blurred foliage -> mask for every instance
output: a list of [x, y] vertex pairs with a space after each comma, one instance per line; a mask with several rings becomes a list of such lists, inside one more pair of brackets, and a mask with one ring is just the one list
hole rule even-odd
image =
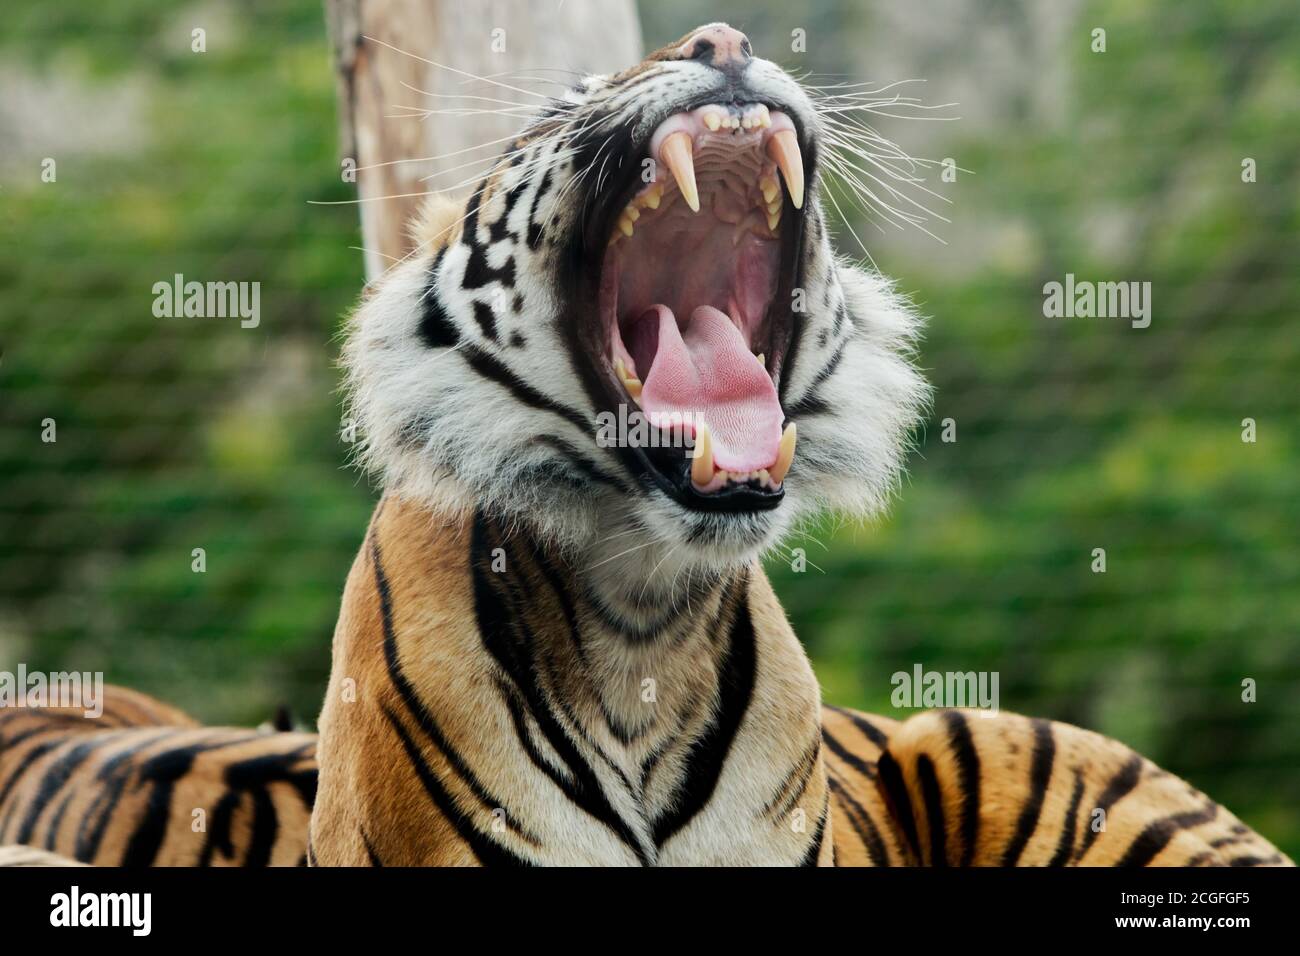
[[[677, 37], [707, 15], [746, 29], [760, 54], [836, 81], [926, 75], [928, 102], [958, 101], [959, 123], [872, 122], [918, 154], [955, 158], [964, 171], [954, 183], [926, 182], [954, 203], [934, 229], [948, 245], [857, 219], [847, 224], [931, 318], [921, 360], [938, 393], [894, 513], [867, 529], [827, 520], [789, 543], [807, 551], [807, 572], [771, 560], [773, 580], [832, 700], [886, 713], [895, 670], [998, 670], [1002, 707], [1078, 723], [1120, 738], [1209, 792], [1296, 855], [1300, 852], [1300, 354], [1297, 237], [1300, 233], [1300, 20], [1287, 0], [1254, 3], [1098, 0], [1047, 6], [1009, 0], [845, 3], [722, 0], [704, 14], [683, 0], [641, 6], [649, 46]], [[338, 595], [374, 498], [339, 443], [335, 333], [362, 280], [355, 207], [310, 204], [352, 197], [337, 173], [332, 75], [318, 1], [208, 3], [166, 12], [143, 0], [94, 5], [9, 0], [0, 47], [0, 116], [49, 135], [0, 140], [0, 666], [92, 669], [177, 702], [208, 721], [258, 722], [283, 700], [309, 719], [320, 703]], [[262, 282], [262, 325], [246, 331], [233, 319], [154, 319], [151, 286], [174, 275]], [[1042, 285], [1070, 272], [1082, 279], [1151, 281], [1155, 306], [1148, 330], [1117, 320], [1043, 318]], [[208, 53], [189, 52], [190, 25], [208, 24]], [[40, 182], [40, 159], [58, 159], [58, 183]], [[792, 28], [807, 30], [807, 53], [788, 52]], [[1107, 29], [1107, 52], [1090, 52], [1092, 27]], [[1242, 157], [1257, 161], [1258, 183], [1241, 182]], [[58, 443], [39, 441], [44, 418], [57, 420]], [[191, 550], [206, 549], [207, 574], [191, 573]], [[1242, 679], [1258, 681], [1258, 702], [1241, 702]], [[1258, 442], [1240, 441], [1245, 417], [1257, 420]], [[1107, 573], [1090, 571], [1097, 547], [1107, 549]], [[940, 440], [944, 418], [956, 420], [957, 441]]]

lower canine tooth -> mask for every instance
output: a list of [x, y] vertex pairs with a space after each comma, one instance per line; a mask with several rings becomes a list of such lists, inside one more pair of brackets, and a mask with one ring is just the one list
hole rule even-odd
[[711, 444], [711, 436], [707, 424], [700, 423], [696, 430], [693, 461], [691, 468], [691, 478], [693, 483], [702, 487], [708, 484], [714, 478], [714, 465]]
[[628, 371], [622, 358], [615, 358], [615, 370], [624, 386], [633, 399], [639, 399], [642, 391], [642, 382], [634, 375]]
[[666, 164], [673, 175], [684, 199], [693, 212], [699, 212], [700, 206], [693, 161], [693, 146], [690, 134], [685, 132], [677, 132], [666, 137], [660, 147], [661, 158]]
[[783, 481], [789, 470], [793, 459], [796, 441], [796, 424], [792, 422], [786, 426], [781, 438], [776, 461], [768, 471], [773, 485], [780, 485]]

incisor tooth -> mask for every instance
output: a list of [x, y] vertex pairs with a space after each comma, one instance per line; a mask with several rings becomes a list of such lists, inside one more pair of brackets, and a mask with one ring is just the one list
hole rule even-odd
[[783, 481], [789, 470], [793, 459], [796, 441], [796, 423], [790, 422], [782, 434], [776, 461], [769, 469], [769, 475], [774, 485], [780, 485]]
[[804, 172], [796, 135], [793, 130], [780, 130], [768, 139], [767, 152], [779, 168], [789, 191], [795, 208], [801, 208], [804, 196]]
[[706, 127], [711, 131], [717, 131], [721, 124], [721, 119], [717, 113], [709, 112], [704, 115], [703, 120]]
[[706, 485], [714, 478], [714, 466], [711, 445], [711, 436], [707, 424], [701, 422], [696, 429], [693, 462], [691, 468], [691, 478], [693, 483], [700, 486]]
[[661, 158], [668, 166], [687, 204], [693, 212], [699, 212], [700, 206], [696, 183], [692, 152], [692, 142], [690, 134], [685, 132], [677, 132], [666, 137], [660, 147]]

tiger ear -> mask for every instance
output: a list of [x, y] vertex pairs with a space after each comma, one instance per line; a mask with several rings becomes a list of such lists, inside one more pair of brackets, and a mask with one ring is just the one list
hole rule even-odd
[[420, 211], [412, 220], [409, 227], [409, 237], [421, 254], [434, 254], [440, 249], [458, 241], [461, 229], [465, 199], [456, 200], [440, 193], [430, 196]]

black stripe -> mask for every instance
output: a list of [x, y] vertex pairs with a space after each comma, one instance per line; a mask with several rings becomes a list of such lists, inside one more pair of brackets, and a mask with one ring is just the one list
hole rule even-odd
[[684, 778], [678, 785], [670, 811], [654, 822], [655, 844], [661, 847], [702, 809], [712, 796], [719, 780], [727, 757], [749, 705], [753, 692], [757, 666], [756, 641], [746, 593], [745, 599], [738, 604], [730, 631], [730, 644], [719, 669], [718, 680], [720, 701], [717, 712], [708, 730], [692, 744], [684, 763]]
[[[48, 753], [56, 748], [68, 743], [67, 739], [61, 739], [43, 742], [32, 746], [16, 764], [0, 791], [0, 806], [3, 806], [10, 793], [21, 777], [25, 775], [28, 769]], [[14, 811], [16, 803], [11, 806], [3, 824], [0, 824], [0, 836], [5, 833], [9, 821], [9, 817]]]
[[171, 801], [176, 782], [189, 773], [196, 758], [211, 751], [247, 744], [252, 735], [209, 742], [194, 742], [166, 749], [147, 758], [140, 768], [137, 788], [151, 784], [148, 798], [142, 813], [130, 837], [119, 865], [123, 867], [146, 867], [154, 864], [166, 836], [166, 830], [171, 814]]
[[477, 301], [473, 303], [475, 319], [485, 337], [494, 342], [498, 339], [495, 314], [490, 305]]
[[[1094, 810], [1102, 810], [1104, 814], [1108, 814], [1111, 807], [1118, 801], [1134, 789], [1138, 782], [1143, 763], [1142, 757], [1134, 754], [1112, 778], [1101, 793]], [[1095, 840], [1099, 831], [1095, 827], [1095, 819], [1086, 828], [1083, 840], [1073, 859], [1077, 862], [1085, 855]]]
[[458, 350], [458, 354], [478, 373], [504, 387], [519, 401], [534, 408], [556, 414], [572, 424], [582, 433], [587, 434], [594, 432], [594, 424], [587, 421], [576, 411], [561, 403], [555, 401], [539, 392], [519, 378], [497, 359], [471, 346], [465, 346]]
[[450, 317], [437, 291], [437, 283], [441, 264], [446, 251], [445, 245], [436, 255], [430, 268], [421, 300], [422, 310], [419, 328], [419, 335], [424, 345], [430, 348], [440, 348], [453, 347], [460, 341], [460, 334]]
[[869, 721], [865, 716], [854, 711], [832, 705], [826, 705], [828, 709], [846, 718], [874, 744], [883, 751], [887, 744], [887, 737], [884, 732]]
[[534, 443], [549, 446], [562, 453], [566, 460], [566, 465], [578, 471], [590, 482], [611, 486], [627, 494], [633, 493], [629, 485], [620, 479], [605, 473], [596, 464], [570, 443], [554, 435], [542, 434], [530, 439]]
[[504, 673], [510, 677], [546, 740], [572, 774], [572, 780], [552, 778], [575, 805], [606, 826], [646, 864], [649, 858], [626, 822], [614, 810], [592, 768], [560, 725], [537, 683], [537, 669], [534, 657], [538, 644], [523, 618], [515, 613], [512, 604], [498, 595], [492, 579], [504, 576], [483, 571], [490, 563], [491, 540], [489, 526], [482, 513], [477, 513], [473, 524], [470, 561], [472, 572], [476, 618], [482, 642]]
[[59, 830], [69, 805], [79, 791], [74, 787], [66, 794], [52, 818], [47, 828], [44, 844], [45, 849], [52, 851], [56, 849]]
[[840, 344], [827, 362], [819, 371], [801, 398], [786, 409], [786, 416], [791, 419], [804, 416], [814, 412], [822, 411], [828, 407], [825, 401], [816, 394], [817, 389], [835, 372], [842, 361], [847, 343], [847, 340]]
[[928, 755], [922, 754], [917, 758], [916, 769], [918, 779], [921, 786], [923, 802], [926, 814], [929, 837], [930, 865], [934, 867], [947, 867], [946, 824], [940, 789], [936, 777], [933, 764]]
[[903, 835], [912, 854], [917, 861], [921, 862], [921, 854], [917, 829], [909, 793], [903, 780], [901, 770], [895, 758], [887, 750], [877, 761], [878, 778], [887, 806], [902, 828]]
[[480, 832], [458, 806], [428, 765], [419, 749], [392, 710], [385, 705], [381, 705], [382, 711], [400, 740], [411, 764], [432, 802], [454, 827], [460, 837], [470, 848], [480, 863], [485, 866], [530, 866], [529, 862]]
[[75, 840], [74, 857], [81, 862], [93, 863], [98, 852], [109, 821], [124, 788], [134, 769], [133, 759], [143, 750], [162, 739], [177, 733], [176, 729], [166, 729], [147, 734], [140, 740], [116, 754], [101, 765], [96, 774], [96, 780], [100, 785], [93, 802], [82, 817]]
[[120, 732], [104, 732], [95, 734], [77, 743], [65, 753], [52, 760], [31, 798], [26, 814], [13, 841], [20, 844], [29, 844], [42, 811], [47, 807], [81, 764], [102, 744], [109, 740], [120, 738]]
[[874, 767], [850, 752], [840, 743], [836, 739], [824, 725], [822, 731], [823, 738], [833, 754], [862, 775], [868, 779], [875, 779], [876, 772]]
[[370, 863], [372, 867], [381, 868], [385, 865], [374, 848], [363, 827], [359, 832]]
[[1209, 844], [1211, 848], [1216, 849], [1239, 843], [1244, 842], [1243, 836], [1232, 836], [1222, 837], [1211, 840]]
[[877, 866], [889, 866], [888, 854], [879, 830], [869, 813], [851, 794], [847, 788], [834, 776], [830, 774], [827, 781], [833, 793], [846, 804], [846, 815], [852, 827], [862, 841], [873, 864]]
[[207, 868], [211, 865], [214, 854], [218, 849], [226, 860], [234, 860], [235, 853], [232, 828], [234, 814], [240, 803], [243, 794], [236, 790], [227, 790], [211, 810], [211, 818], [208, 822], [207, 833], [196, 866]]
[[1037, 719], [1032, 721], [1035, 740], [1027, 797], [1017, 822], [1015, 834], [1005, 851], [1000, 865], [1008, 867], [1016, 865], [1024, 849], [1037, 826], [1053, 767], [1055, 752], [1055, 744], [1050, 722], [1045, 720]]
[[279, 828], [278, 817], [274, 804], [265, 788], [258, 788], [252, 791], [254, 816], [248, 851], [242, 865], [246, 867], [262, 868], [270, 865], [271, 855]]
[[1268, 857], [1245, 856], [1233, 858], [1229, 861], [1228, 865], [1232, 867], [1252, 867], [1279, 864], [1282, 860], [1280, 854], [1274, 854]]
[[980, 763], [965, 716], [957, 711], [944, 711], [943, 718], [948, 726], [950, 744], [955, 752], [958, 774], [957, 782], [961, 797], [961, 834], [964, 843], [960, 863], [963, 867], [970, 866], [974, 856], [978, 832], [980, 796]]
[[571, 642], [582, 664], [587, 664], [587, 653], [577, 618], [576, 609], [565, 582], [542, 549], [537, 548], [534, 555], [536, 565], [552, 591], [561, 609]]
[[309, 811], [315, 791], [316, 774], [313, 768], [302, 769], [297, 766], [303, 755], [301, 747], [293, 750], [265, 753], [231, 763], [224, 769], [224, 779], [235, 799], [228, 805], [220, 823], [214, 821], [210, 826], [209, 840], [204, 849], [205, 857], [210, 855], [209, 845], [215, 833], [228, 859], [234, 855], [230, 833], [231, 815], [237, 806], [241, 795], [247, 793], [253, 795], [254, 824], [251, 842], [242, 866], [265, 866], [270, 864], [270, 857], [278, 830], [278, 814], [269, 798], [269, 787], [276, 783], [290, 783]]
[[526, 241], [529, 248], [535, 251], [541, 242], [544, 224], [536, 221], [536, 214], [541, 199], [549, 189], [552, 179], [552, 170], [548, 167], [533, 197], [530, 210], [527, 231]]
[[381, 551], [376, 535], [371, 535], [371, 553], [376, 586], [380, 602], [385, 663], [391, 682], [410, 715], [425, 736], [444, 756], [453, 770], [489, 812], [502, 807], [507, 826], [518, 835], [535, 845], [541, 843], [536, 836], [526, 831], [501, 800], [483, 785], [458, 751], [446, 737], [432, 714], [421, 700], [404, 674], [399, 660], [392, 610], [391, 590], [383, 567]]
[[[514, 236], [508, 229], [510, 216], [518, 200], [531, 181], [529, 176], [523, 174], [515, 185], [504, 191], [503, 207], [501, 215], [489, 226], [489, 239], [492, 244]], [[509, 165], [514, 166], [523, 159], [523, 152], [517, 152]], [[499, 180], [499, 186], [504, 186], [504, 173]]]
[[461, 242], [469, 248], [470, 252], [461, 284], [464, 289], [471, 290], [480, 288], [494, 281], [500, 282], [504, 287], [512, 288], [515, 281], [515, 264], [513, 256], [506, 259], [502, 267], [494, 268], [489, 265], [487, 253], [490, 246], [478, 241], [477, 230], [478, 219], [483, 194], [487, 181], [483, 181], [468, 201]]
[[531, 762], [567, 794], [572, 780], [571, 776], [567, 777], [547, 760], [538, 748], [528, 727], [523, 703], [513, 689], [502, 680], [497, 683], [505, 703], [519, 742]]
[[762, 815], [770, 815], [779, 825], [795, 806], [806, 791], [817, 765], [817, 760], [821, 752], [822, 739], [819, 735], [805, 750], [796, 763], [787, 774], [774, 795], [762, 809]]
[[829, 793], [816, 827], [812, 840], [799, 864], [800, 867], [813, 867], [817, 866], [825, 834], [826, 823], [830, 813], [829, 798]]
[[1059, 867], [1065, 864], [1073, 847], [1074, 843], [1078, 812], [1084, 788], [1084, 780], [1080, 770], [1076, 767], [1073, 771], [1074, 777], [1074, 785], [1070, 802], [1063, 820], [1061, 833], [1055, 853], [1047, 865], [1051, 867]]
[[1167, 816], [1148, 824], [1132, 842], [1116, 867], [1136, 867], [1147, 866], [1168, 844], [1178, 832], [1209, 822], [1217, 815], [1219, 808], [1215, 802], [1210, 801], [1200, 809]]

